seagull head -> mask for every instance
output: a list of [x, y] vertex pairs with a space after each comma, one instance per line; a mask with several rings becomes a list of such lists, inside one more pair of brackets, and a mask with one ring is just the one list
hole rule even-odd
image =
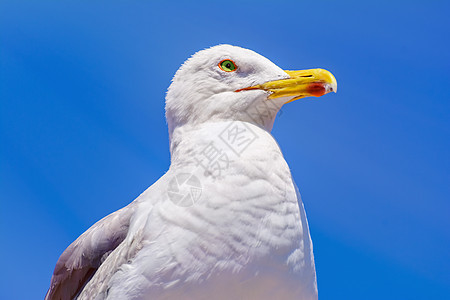
[[186, 125], [193, 126], [207, 122], [226, 121], [242, 121], [251, 123], [270, 131], [277, 113], [283, 104], [309, 96], [314, 96], [318, 97], [330, 92], [336, 92], [337, 84], [333, 75], [328, 71], [321, 69], [315, 69], [296, 71], [285, 71], [266, 58], [251, 50], [229, 45], [218, 45], [196, 53], [183, 64], [176, 73], [168, 90], [166, 98], [166, 114], [170, 137], [176, 128]]

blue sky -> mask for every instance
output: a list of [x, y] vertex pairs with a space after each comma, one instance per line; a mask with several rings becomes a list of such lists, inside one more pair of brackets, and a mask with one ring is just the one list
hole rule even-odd
[[275, 124], [273, 132], [283, 151], [302, 194], [309, 220], [317, 266], [320, 299], [447, 299], [450, 292], [450, 207], [449, 197], [450, 70], [450, 3], [445, 1], [257, 1], [200, 2], [100, 1], [76, 3], [69, 1], [8, 1], [0, 0], [0, 233], [2, 237], [0, 255], [3, 259], [0, 286], [0, 299], [41, 299], [46, 292], [55, 263], [65, 248], [97, 220], [129, 203], [163, 174], [169, 167], [168, 135], [164, 115], [164, 97], [171, 78], [183, 61], [198, 50], [221, 43], [234, 44], [255, 50], [285, 69], [326, 68], [336, 76], [339, 88], [338, 94], [300, 100], [285, 106]]

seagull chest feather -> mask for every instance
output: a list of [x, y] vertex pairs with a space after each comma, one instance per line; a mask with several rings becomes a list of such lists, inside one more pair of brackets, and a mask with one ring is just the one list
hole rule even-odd
[[[276, 142], [268, 132], [256, 126], [244, 124], [256, 137], [240, 154], [219, 137], [222, 130], [238, 124], [219, 122], [183, 132], [183, 138], [173, 150], [172, 168], [153, 188], [151, 192], [143, 194], [135, 221], [131, 226], [126, 255], [127, 259], [104, 287], [104, 296], [113, 299], [132, 298], [138, 295], [146, 295], [145, 299], [272, 299], [291, 299], [296, 296], [315, 295], [315, 280], [304, 280], [308, 278], [315, 278], [310, 239], [305, 218], [302, 218], [302, 205], [288, 167]], [[189, 174], [197, 178], [201, 189], [201, 196], [190, 205], [178, 205], [170, 197], [170, 182], [179, 174]], [[212, 143], [228, 161], [220, 173], [200, 165], [203, 150]], [[154, 199], [155, 191], [159, 192], [158, 199]], [[102, 268], [95, 275], [100, 277]], [[117, 255], [124, 255], [117, 250]], [[113, 254], [108, 259], [115, 259]]]

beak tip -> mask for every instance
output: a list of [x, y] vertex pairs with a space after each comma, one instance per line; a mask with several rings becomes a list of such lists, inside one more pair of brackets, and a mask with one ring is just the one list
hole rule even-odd
[[328, 84], [326, 90], [327, 88], [327, 93], [332, 92], [337, 93], [337, 84], [335, 83], [331, 83], [333, 84]]

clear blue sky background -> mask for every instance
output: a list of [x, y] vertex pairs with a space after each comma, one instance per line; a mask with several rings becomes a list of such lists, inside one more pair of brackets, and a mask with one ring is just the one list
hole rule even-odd
[[339, 86], [338, 94], [298, 101], [284, 106], [273, 130], [302, 193], [309, 219], [314, 246], [320, 299], [449, 299], [450, 291], [449, 115], [450, 109], [450, 3], [446, 1], [239, 1], [224, 2], [100, 1], [8, 1], [0, 0], [0, 224], [2, 268], [0, 283], [0, 299], [43, 299], [54, 267], [59, 256], [68, 245], [100, 218], [126, 205], [160, 177], [169, 167], [168, 137], [164, 115], [165, 92], [174, 73], [184, 60], [198, 50], [221, 43], [238, 45], [255, 50], [285, 69], [326, 68], [335, 73]]

